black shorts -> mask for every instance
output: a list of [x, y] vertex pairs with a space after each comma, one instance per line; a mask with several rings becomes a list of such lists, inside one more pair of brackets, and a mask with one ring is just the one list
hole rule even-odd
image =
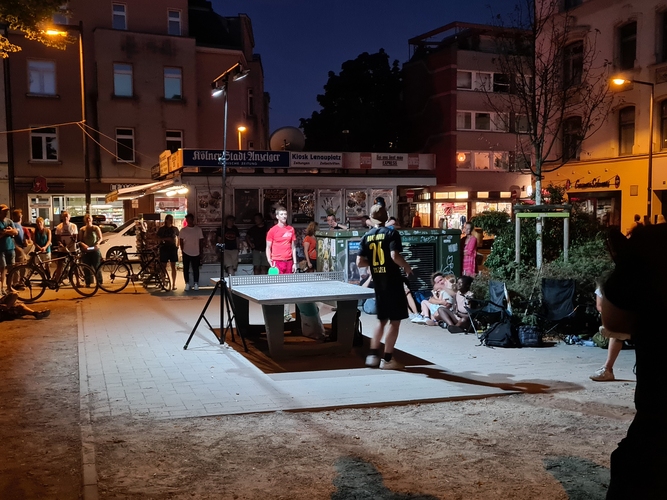
[[168, 247], [162, 246], [164, 247], [160, 247], [160, 262], [163, 263], [171, 262], [175, 263], [178, 262], [178, 248], [174, 246], [175, 247]]
[[381, 290], [375, 289], [376, 298], [377, 316], [378, 320], [400, 321], [409, 317], [408, 312], [408, 305], [402, 282], [399, 286], [388, 290]]

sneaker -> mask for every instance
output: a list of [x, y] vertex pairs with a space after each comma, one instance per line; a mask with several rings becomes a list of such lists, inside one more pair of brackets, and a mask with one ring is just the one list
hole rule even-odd
[[185, 291], [189, 291], [190, 290], [190, 286], [189, 284], [185, 284]]
[[198, 289], [199, 291], [199, 287], [198, 283], [195, 283], [193, 286], [193, 290], [197, 291]]
[[590, 379], [594, 381], [614, 381], [615, 379], [612, 369], [609, 369], [604, 366], [597, 370], [594, 375], [590, 376]]
[[43, 319], [49, 316], [50, 314], [50, 310], [48, 309], [44, 309], [46, 310], [38, 311], [34, 312], [33, 314], [35, 319]]
[[387, 362], [383, 358], [380, 363], [380, 369], [387, 370], [400, 370], [404, 369], [404, 366], [400, 363], [394, 359], [393, 360]]
[[417, 314], [414, 318], [410, 320], [411, 322], [416, 323], [424, 323], [426, 322], [426, 318], [424, 318], [421, 314]]
[[376, 368], [381, 364], [379, 356], [375, 355], [368, 355], [366, 358], [365, 364], [367, 367]]
[[420, 314], [416, 313], [409, 313], [409, 318], [407, 318], [411, 321], [416, 318], [420, 316]]

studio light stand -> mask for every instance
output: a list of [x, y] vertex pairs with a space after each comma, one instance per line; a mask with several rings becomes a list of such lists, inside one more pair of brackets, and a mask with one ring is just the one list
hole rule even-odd
[[[235, 319], [236, 313], [233, 298], [231, 294], [231, 279], [227, 280], [225, 264], [225, 249], [224, 238], [226, 222], [226, 191], [227, 185], [226, 181], [227, 167], [228, 97], [228, 89], [229, 83], [241, 80], [247, 76], [249, 70], [244, 70], [241, 63], [237, 63], [214, 80], [212, 84], [212, 96], [216, 97], [222, 94], [224, 98], [223, 145], [223, 152], [221, 157], [218, 161], [221, 166], [222, 193], [221, 210], [221, 233], [222, 244], [215, 244], [220, 256], [220, 276], [184, 346], [184, 350], [186, 350], [202, 318], [213, 332], [214, 330], [205, 316], [206, 311], [218, 289], [221, 289], [220, 308], [220, 334], [216, 336], [221, 344], [225, 344], [227, 332], [230, 333], [232, 341], [235, 342], [233, 323]], [[245, 352], [249, 352], [246, 343], [242, 330], [238, 330]], [[227, 319], [225, 324], [225, 315]]]

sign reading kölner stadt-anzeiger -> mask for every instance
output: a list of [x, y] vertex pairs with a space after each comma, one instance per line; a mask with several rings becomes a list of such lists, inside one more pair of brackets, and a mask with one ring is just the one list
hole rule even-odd
[[[288, 151], [257, 151], [251, 150], [243, 151], [234, 150], [226, 152], [226, 167], [271, 167], [282, 168], [289, 167], [290, 157]], [[220, 167], [223, 151], [219, 150], [183, 149], [183, 166], [191, 167]]]

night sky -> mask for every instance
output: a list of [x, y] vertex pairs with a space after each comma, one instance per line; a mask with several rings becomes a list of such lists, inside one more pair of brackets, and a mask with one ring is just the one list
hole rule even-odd
[[495, 15], [500, 13], [504, 17], [513, 10], [516, 0], [338, 0], [334, 2], [323, 2], [319, 0], [212, 0], [213, 7], [220, 15], [233, 16], [243, 12], [251, 18], [255, 40], [255, 53], [261, 54], [265, 77], [265, 90], [271, 94], [270, 115], [270, 133], [283, 126], [299, 126], [299, 118], [306, 118], [319, 108], [315, 97], [322, 92], [329, 71], [339, 72], [342, 63], [364, 52], [374, 53], [383, 47], [392, 61], [406, 62], [409, 56], [408, 39], [455, 21], [491, 24]]

